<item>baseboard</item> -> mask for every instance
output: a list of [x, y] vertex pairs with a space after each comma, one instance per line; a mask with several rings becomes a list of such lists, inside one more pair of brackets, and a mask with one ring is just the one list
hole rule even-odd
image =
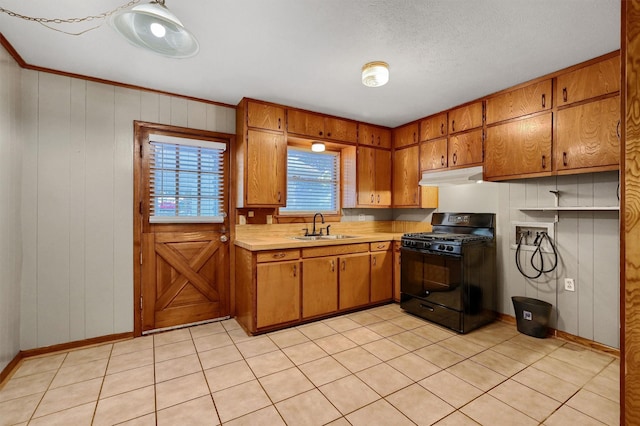
[[28, 358], [64, 351], [67, 351], [84, 347], [134, 338], [134, 332], [122, 333], [102, 336], [44, 347], [20, 351], [14, 358], [0, 373], [0, 388], [4, 385], [5, 380], [10, 377], [15, 369], [19, 366], [21, 361]]
[[[586, 347], [613, 355], [620, 358], [620, 350], [598, 342], [571, 334], [566, 332], [549, 327], [547, 331], [547, 336], [569, 341]], [[516, 317], [498, 312], [498, 320], [513, 325], [517, 325]]]

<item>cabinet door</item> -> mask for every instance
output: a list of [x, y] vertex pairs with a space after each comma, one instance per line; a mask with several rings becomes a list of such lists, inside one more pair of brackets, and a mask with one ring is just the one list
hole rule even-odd
[[552, 124], [551, 113], [511, 122], [487, 128], [487, 134], [485, 142], [485, 150], [484, 173], [487, 178], [506, 177], [525, 174], [551, 172], [551, 146]]
[[256, 310], [257, 328], [265, 327], [288, 322], [300, 319], [300, 263], [296, 262], [278, 262], [261, 264], [257, 264], [257, 279]]
[[486, 123], [490, 124], [542, 111], [551, 109], [551, 79], [549, 79], [512, 91], [487, 99], [486, 108]]
[[363, 206], [371, 206], [375, 204], [375, 149], [367, 147], [359, 147], [357, 155], [357, 164], [356, 168], [357, 174], [357, 204]]
[[371, 277], [370, 302], [373, 303], [382, 301], [391, 300], [393, 296], [393, 254], [391, 250], [385, 250], [387, 251], [373, 252], [371, 254]]
[[394, 245], [394, 254], [393, 277], [393, 298], [395, 302], [400, 302], [401, 285], [401, 250], [400, 252], [401, 243], [395, 240]]
[[448, 161], [449, 167], [462, 166], [481, 163], [483, 159], [482, 152], [482, 129], [478, 129], [478, 130], [449, 137], [448, 148]]
[[555, 148], [555, 162], [556, 170], [564, 170], [589, 167], [619, 165], [619, 142], [617, 134], [620, 117], [620, 97], [615, 97], [560, 110], [557, 115], [557, 142]]
[[433, 170], [445, 168], [447, 167], [448, 156], [447, 149], [447, 137], [420, 143], [420, 171]]
[[289, 133], [293, 133], [303, 135], [314, 137], [325, 137], [324, 132], [324, 117], [320, 115], [305, 112], [297, 110], [288, 109], [287, 112], [287, 129]]
[[307, 318], [330, 313], [337, 311], [338, 307], [338, 256], [326, 257], [306, 259], [303, 262], [302, 295], [302, 314], [303, 318]]
[[418, 123], [412, 123], [407, 125], [397, 128], [393, 130], [393, 147], [398, 148], [418, 143], [419, 132], [418, 127]]
[[386, 150], [376, 149], [375, 152], [375, 168], [374, 172], [375, 178], [375, 205], [379, 207], [390, 207], [392, 202], [391, 189], [391, 171], [392, 167], [391, 152]]
[[247, 106], [248, 126], [251, 127], [260, 128], [269, 130], [284, 131], [284, 108], [279, 107], [266, 104], [248, 101]]
[[556, 102], [557, 106], [561, 106], [587, 99], [607, 94], [616, 92], [620, 90], [620, 55], [591, 65], [557, 77], [556, 92]]
[[247, 151], [245, 193], [246, 206], [284, 206], [286, 201], [286, 141], [283, 134], [270, 133], [253, 130], [248, 130]]
[[354, 255], [342, 256], [339, 259], [340, 264], [339, 269], [339, 309], [347, 309], [368, 304], [369, 302], [370, 276], [370, 265], [369, 252]]
[[419, 166], [419, 146], [413, 146], [411, 147], [395, 151], [393, 159], [393, 204], [397, 207], [419, 207], [419, 186], [418, 184], [420, 175], [418, 170]]
[[447, 114], [446, 112], [425, 119], [420, 122], [420, 141], [424, 141], [429, 140], [440, 138], [447, 135]]
[[448, 114], [449, 122], [449, 134], [464, 131], [482, 126], [482, 100], [471, 104], [451, 110]]
[[334, 140], [353, 143], [357, 143], [357, 123], [355, 122], [329, 117], [324, 117], [324, 125], [325, 137]]
[[383, 148], [391, 148], [391, 130], [362, 123], [360, 123], [358, 129], [358, 144], [372, 146]]

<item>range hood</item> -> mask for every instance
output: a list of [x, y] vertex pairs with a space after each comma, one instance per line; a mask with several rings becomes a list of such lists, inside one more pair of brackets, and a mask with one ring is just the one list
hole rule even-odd
[[483, 176], [483, 170], [482, 166], [440, 171], [428, 172], [423, 173], [419, 185], [422, 186], [442, 186], [475, 183], [482, 180]]

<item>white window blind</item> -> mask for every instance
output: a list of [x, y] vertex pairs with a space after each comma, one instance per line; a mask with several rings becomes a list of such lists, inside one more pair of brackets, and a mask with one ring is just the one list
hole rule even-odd
[[299, 214], [320, 212], [327, 213], [338, 213], [340, 208], [339, 202], [340, 196], [340, 158], [338, 152], [328, 152], [318, 153], [289, 146], [287, 153], [287, 203], [285, 208], [281, 208], [280, 212], [286, 214]]
[[150, 161], [149, 204], [150, 210], [149, 219], [151, 223], [223, 223], [225, 218], [224, 191], [224, 154], [226, 147], [225, 143], [195, 140], [159, 135], [150, 135]]

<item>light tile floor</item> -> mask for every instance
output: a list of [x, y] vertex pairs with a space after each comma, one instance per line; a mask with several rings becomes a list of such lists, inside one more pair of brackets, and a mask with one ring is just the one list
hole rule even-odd
[[398, 305], [392, 304], [255, 337], [248, 337], [234, 319], [129, 340], [24, 360], [13, 376], [0, 391], [0, 425], [64, 425], [284, 425], [476, 425], [617, 425], [619, 416], [619, 359], [557, 339], [537, 339], [518, 333], [515, 326], [497, 322], [466, 335], [458, 335], [403, 312]]

